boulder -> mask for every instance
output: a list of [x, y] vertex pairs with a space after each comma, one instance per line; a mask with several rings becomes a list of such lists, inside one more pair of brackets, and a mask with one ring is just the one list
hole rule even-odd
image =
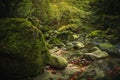
[[102, 50], [105, 51], [112, 55], [119, 55], [119, 51], [115, 46], [110, 43], [101, 43], [97, 46]]
[[68, 64], [67, 60], [65, 58], [55, 55], [51, 54], [50, 63], [49, 61], [50, 66], [51, 66], [58, 69], [64, 69]]
[[[60, 32], [57, 34], [57, 38], [60, 39], [61, 41], [66, 42], [66, 40], [68, 40], [70, 41], [73, 40], [72, 34], [73, 35], [73, 32], [70, 31], [62, 31], [62, 32]], [[71, 37], [72, 37], [72, 38]]]
[[100, 38], [104, 38], [105, 36], [105, 32], [101, 30], [97, 30], [93, 31], [86, 36], [92, 38], [98, 38], [96, 37]]
[[73, 47], [76, 49], [80, 49], [85, 47], [85, 45], [83, 43], [79, 42], [74, 42], [73, 44], [75, 45]]
[[84, 55], [88, 56], [93, 59], [98, 59], [108, 57], [109, 54], [106, 52], [101, 50], [97, 47], [94, 47], [96, 50], [90, 53], [85, 53]]
[[23, 78], [38, 75], [36, 74], [42, 73], [45, 65], [49, 60], [49, 55], [44, 38], [44, 37], [41, 31], [39, 30], [28, 21], [26, 19], [18, 18], [3, 18], [5, 19], [0, 19], [0, 76], [4, 76], [10, 79], [12, 78], [12, 80], [18, 78]]
[[85, 71], [75, 80], [84, 80], [82, 79], [87, 80], [119, 80], [120, 79], [119, 74], [120, 76], [120, 64], [119, 63], [120, 59], [118, 58], [112, 58], [108, 59], [103, 59], [96, 61], [88, 66], [89, 67], [86, 67]]

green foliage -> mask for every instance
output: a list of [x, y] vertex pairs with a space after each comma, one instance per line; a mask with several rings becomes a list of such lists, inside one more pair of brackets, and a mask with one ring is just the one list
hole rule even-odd
[[80, 19], [74, 18], [73, 19], [69, 19], [69, 23], [74, 24], [79, 24], [80, 26], [81, 20]]
[[39, 29], [40, 27], [40, 23], [41, 23], [39, 19], [37, 17], [33, 16], [34, 17], [30, 17], [29, 20], [33, 25], [38, 27]]
[[70, 22], [67, 20], [78, 17], [76, 15], [80, 14], [79, 13], [79, 9], [76, 8], [76, 7], [68, 5], [67, 2], [60, 1], [62, 2], [55, 3], [51, 3], [50, 6], [50, 16], [51, 22], [50, 23], [60, 26], [63, 25], [67, 24]]
[[77, 15], [78, 19], [80, 19], [81, 22], [85, 25], [89, 25], [91, 21], [91, 17], [92, 13], [90, 9], [90, 5], [89, 5], [92, 0], [67, 0], [69, 4], [70, 5], [76, 7], [78, 10], [79, 8], [79, 14]]
[[40, 73], [42, 73], [44, 66], [49, 60], [49, 54], [47, 50], [46, 44], [44, 38], [44, 37], [41, 31], [39, 30], [28, 21], [24, 19], [20, 18], [3, 18], [5, 19], [0, 19], [0, 75], [7, 76], [5, 77], [12, 78], [22, 78], [32, 76], [34, 76]]
[[60, 40], [56, 37], [52, 37], [49, 42], [51, 44], [57, 45], [58, 46], [63, 44], [61, 40]]

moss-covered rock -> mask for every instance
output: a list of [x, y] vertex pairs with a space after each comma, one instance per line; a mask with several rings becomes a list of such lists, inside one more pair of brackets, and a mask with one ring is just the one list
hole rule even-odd
[[50, 63], [49, 61], [50, 66], [51, 66], [58, 69], [64, 69], [68, 64], [67, 60], [62, 57], [56, 55], [52, 55], [51, 53]]
[[94, 47], [95, 51], [94, 51], [90, 53], [85, 53], [84, 55], [88, 56], [93, 59], [97, 59], [104, 58], [109, 56], [107, 52], [101, 50], [97, 47]]
[[65, 44], [63, 43], [62, 42], [62, 41], [55, 37], [52, 37], [50, 40], [50, 44], [52, 44], [58, 46], [63, 46]]
[[83, 43], [79, 42], [75, 41], [77, 42], [72, 43], [74, 44], [73, 48], [78, 49], [84, 48], [85, 46]]
[[101, 43], [97, 46], [102, 50], [105, 51], [113, 55], [120, 55], [118, 50], [115, 46], [110, 43]]
[[99, 38], [104, 38], [105, 36], [105, 32], [101, 30], [96, 30], [94, 31], [93, 31], [87, 35], [87, 37], [94, 38], [98, 37]]
[[119, 70], [116, 70], [116, 66], [119, 67], [120, 67], [119, 63], [120, 59], [118, 58], [109, 58], [111, 59], [108, 58], [104, 59], [98, 60], [91, 64], [87, 67], [86, 66], [86, 70], [75, 80], [90, 80], [88, 79], [93, 80], [119, 80], [120, 79], [119, 75], [120, 75], [119, 71], [120, 72]]
[[46, 45], [44, 38], [44, 37], [41, 31], [39, 30], [28, 21], [24, 19], [18, 18], [9, 18], [5, 19], [1, 19], [0, 22], [0, 75], [10, 78], [22, 78], [30, 76], [34, 76], [42, 72], [43, 72], [44, 65], [49, 61], [49, 54], [47, 50]]
[[56, 37], [62, 41], [65, 42], [68, 40], [71, 41], [69, 40], [73, 40], [73, 35], [72, 37], [73, 33], [74, 32], [68, 31], [65, 31], [58, 33]]
[[78, 28], [78, 25], [74, 24], [68, 24], [70, 25], [63, 26], [58, 29], [58, 31], [62, 31], [69, 30], [74, 30]]

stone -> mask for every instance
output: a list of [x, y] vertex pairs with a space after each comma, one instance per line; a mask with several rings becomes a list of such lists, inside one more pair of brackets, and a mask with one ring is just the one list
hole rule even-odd
[[93, 59], [98, 59], [108, 57], [110, 55], [106, 52], [101, 50], [97, 47], [93, 47], [97, 49], [96, 50], [90, 53], [85, 53], [84, 55], [91, 57]]
[[64, 58], [63, 57], [51, 54], [50, 63], [49, 61], [50, 66], [51, 66], [58, 69], [65, 69], [63, 68], [67, 67], [68, 63], [68, 61]]
[[79, 80], [85, 79], [89, 80], [87, 79], [96, 80], [119, 80], [120, 79], [119, 75], [120, 75], [119, 71], [120, 73], [120, 64], [119, 63], [120, 59], [118, 58], [109, 58], [111, 59], [107, 58], [106, 59], [102, 59], [94, 62], [95, 63], [90, 64], [82, 74], [83, 75], [81, 75], [76, 79]]
[[87, 35], [87, 37], [94, 38], [96, 37], [103, 38], [105, 37], [105, 32], [101, 30], [97, 30], [93, 31]]
[[79, 42], [74, 42], [73, 44], [75, 45], [72, 47], [79, 49], [86, 47], [85, 46], [83, 43]]
[[73, 36], [73, 39], [78, 39], [79, 37], [79, 35], [75, 34], [71, 36]]
[[5, 19], [0, 19], [0, 76], [4, 76], [10, 80], [12, 77], [12, 80], [15, 79], [29, 77], [38, 75], [38, 74], [43, 72], [44, 67], [47, 63], [49, 60], [49, 54], [46, 45], [46, 41], [45, 43], [44, 37], [41, 31], [31, 24], [28, 20], [20, 18], [3, 18]]
[[112, 55], [119, 55], [119, 51], [115, 46], [110, 43], [101, 43], [97, 46], [102, 50], [105, 51]]

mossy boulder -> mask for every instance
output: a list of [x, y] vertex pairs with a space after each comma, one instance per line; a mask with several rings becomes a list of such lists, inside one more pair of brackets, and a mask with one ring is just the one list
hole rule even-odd
[[66, 42], [66, 40], [70, 40], [69, 41], [73, 40], [73, 35], [72, 37], [73, 33], [74, 32], [68, 31], [61, 31], [63, 32], [59, 32], [56, 37], [62, 41], [62, 42]]
[[62, 57], [55, 55], [51, 54], [49, 65], [50, 63], [50, 67], [51, 66], [58, 69], [64, 69], [68, 64], [67, 60]]
[[49, 55], [44, 38], [44, 37], [41, 31], [39, 30], [28, 21], [26, 19], [16, 18], [8, 18], [6, 19], [1, 19], [0, 22], [0, 76], [4, 76], [9, 78], [9, 80], [12, 78], [23, 78], [31, 76], [34, 76], [42, 72], [44, 67], [46, 63], [47, 65], [47, 61], [49, 61]]
[[94, 31], [93, 31], [87, 35], [87, 37], [94, 38], [104, 38], [105, 36], [105, 32], [101, 30], [96, 30]]
[[83, 43], [79, 42], [75, 41], [77, 42], [72, 43], [74, 44], [73, 48], [76, 49], [80, 49], [85, 47], [85, 45]]
[[33, 6], [32, 0], [0, 0], [0, 10], [1, 14], [0, 12], [0, 17], [20, 17], [25, 18], [29, 16], [30, 16], [34, 9]]
[[120, 55], [118, 50], [115, 46], [110, 43], [100, 43], [98, 46], [100, 49], [109, 53], [112, 55]]
[[99, 59], [104, 58], [109, 56], [107, 52], [101, 50], [97, 47], [94, 47], [95, 51], [94, 51], [90, 53], [86, 53], [83, 55], [88, 56], [93, 59]]

